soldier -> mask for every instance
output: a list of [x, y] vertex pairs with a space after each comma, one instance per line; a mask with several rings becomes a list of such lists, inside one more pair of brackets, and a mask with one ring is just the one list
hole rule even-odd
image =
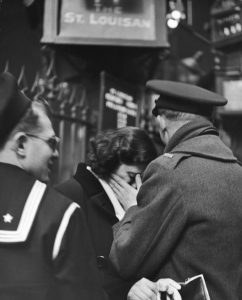
[[82, 212], [79, 206], [46, 185], [49, 179], [50, 171], [54, 159], [58, 157], [58, 144], [59, 140], [55, 135], [50, 119], [47, 105], [42, 101], [30, 101], [18, 88], [16, 79], [9, 73], [5, 72], [0, 75], [0, 264], [1, 268], [0, 277], [0, 298], [6, 300], [47, 300], [52, 299], [89, 300], [104, 299], [100, 286], [94, 259], [86, 226]]
[[140, 278], [144, 276], [151, 280], [169, 277], [179, 282], [185, 279], [202, 273], [207, 283], [210, 295], [213, 300], [241, 299], [242, 289], [242, 204], [241, 200], [242, 190], [242, 169], [232, 152], [220, 139], [217, 131], [210, 122], [214, 107], [226, 105], [227, 100], [219, 95], [196, 86], [175, 82], [156, 80], [152, 80], [147, 82], [147, 87], [159, 95], [154, 108], [153, 113], [157, 120], [161, 139], [166, 143], [165, 153], [153, 161], [144, 172], [142, 185], [137, 196], [138, 205], [130, 208], [123, 219], [117, 225], [114, 232], [114, 240], [111, 252], [111, 259], [122, 277], [129, 279]]

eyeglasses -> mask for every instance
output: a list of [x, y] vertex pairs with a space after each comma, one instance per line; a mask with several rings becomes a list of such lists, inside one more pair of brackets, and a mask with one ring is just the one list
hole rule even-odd
[[49, 138], [45, 138], [37, 135], [26, 133], [27, 136], [39, 139], [47, 143], [54, 153], [57, 150], [60, 142], [60, 138], [56, 136], [53, 136]]

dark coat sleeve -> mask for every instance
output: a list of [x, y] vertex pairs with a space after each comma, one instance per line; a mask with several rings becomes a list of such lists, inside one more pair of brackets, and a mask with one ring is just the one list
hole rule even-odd
[[110, 255], [111, 260], [119, 273], [125, 278], [139, 278], [143, 276], [152, 276], [157, 269], [157, 265], [161, 266], [165, 263], [167, 258], [175, 245], [186, 223], [186, 211], [183, 204], [182, 197], [182, 191], [178, 186], [172, 175], [172, 171], [164, 168], [159, 164], [154, 162], [148, 168], [145, 173], [142, 186], [138, 194], [137, 202], [138, 206], [131, 207], [126, 213], [124, 219], [115, 226], [114, 231], [114, 240]]
[[87, 227], [81, 209], [76, 209], [71, 218], [64, 234], [58, 255], [54, 261], [54, 266], [56, 281], [58, 284], [58, 290], [59, 292], [58, 299], [79, 300], [89, 300], [106, 299], [103, 291], [101, 287], [100, 280], [96, 266], [95, 258], [91, 244]]

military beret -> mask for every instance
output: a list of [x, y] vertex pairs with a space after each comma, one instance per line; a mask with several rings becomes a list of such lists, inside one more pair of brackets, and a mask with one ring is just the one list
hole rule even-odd
[[222, 96], [218, 94], [197, 86], [190, 84], [172, 81], [162, 80], [149, 80], [145, 86], [161, 96], [155, 101], [155, 106], [152, 111], [153, 115], [156, 116], [158, 115], [158, 109], [165, 109], [207, 116], [211, 115], [214, 107], [218, 106], [222, 106], [226, 104], [227, 100]]
[[21, 92], [18, 86], [16, 78], [12, 74], [8, 72], [3, 72], [5, 73], [0, 74], [0, 142], [4, 141], [20, 120], [30, 106], [31, 104], [31, 100]]

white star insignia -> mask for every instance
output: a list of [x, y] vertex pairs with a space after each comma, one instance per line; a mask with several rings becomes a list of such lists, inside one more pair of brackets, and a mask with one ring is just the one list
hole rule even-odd
[[8, 213], [5, 215], [3, 215], [4, 222], [7, 223], [11, 223], [13, 218], [13, 216], [12, 216]]

